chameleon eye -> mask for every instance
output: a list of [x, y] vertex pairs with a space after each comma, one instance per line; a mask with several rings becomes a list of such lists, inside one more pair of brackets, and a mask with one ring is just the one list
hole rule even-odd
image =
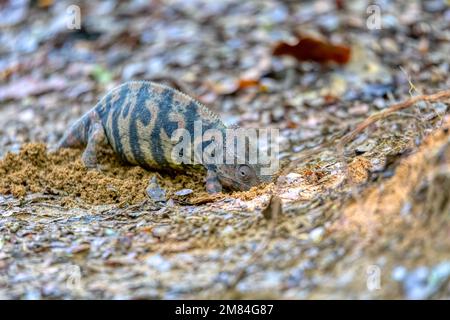
[[243, 165], [239, 167], [238, 172], [239, 177], [245, 179], [250, 177], [251, 171], [250, 167], [246, 166], [247, 165]]

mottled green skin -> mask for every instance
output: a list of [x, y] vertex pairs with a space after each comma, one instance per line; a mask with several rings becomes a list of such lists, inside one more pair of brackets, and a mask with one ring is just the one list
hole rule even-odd
[[[183, 128], [189, 131], [193, 140], [194, 134], [194, 121], [202, 120], [203, 132], [209, 129], [217, 129], [225, 132], [226, 127], [215, 114], [194, 99], [176, 90], [166, 86], [146, 81], [132, 81], [118, 86], [105, 95], [100, 102], [80, 119], [72, 125], [58, 144], [58, 148], [87, 146], [82, 157], [86, 167], [97, 167], [97, 154], [100, 147], [108, 145], [126, 162], [146, 168], [184, 170], [186, 165], [180, 165], [173, 161], [171, 155], [175, 143], [170, 140], [175, 129]], [[243, 165], [235, 164], [222, 164], [220, 165], [204, 165], [207, 170], [206, 188], [209, 193], [221, 192], [223, 186], [238, 190], [246, 190], [261, 182], [257, 169], [250, 165], [246, 165], [248, 175], [244, 177], [239, 176], [239, 169]]]

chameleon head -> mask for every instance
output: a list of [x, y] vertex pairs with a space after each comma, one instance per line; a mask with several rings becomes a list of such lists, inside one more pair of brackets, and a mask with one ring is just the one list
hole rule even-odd
[[225, 164], [217, 166], [217, 175], [220, 182], [223, 186], [229, 188], [233, 190], [245, 191], [267, 180], [263, 177], [261, 177], [259, 171], [259, 167], [255, 165], [245, 164]]

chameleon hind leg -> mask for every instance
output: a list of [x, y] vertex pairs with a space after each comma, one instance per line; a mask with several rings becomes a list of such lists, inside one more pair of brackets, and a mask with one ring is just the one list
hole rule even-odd
[[87, 144], [85, 150], [82, 155], [82, 160], [84, 164], [87, 168], [98, 168], [98, 155], [101, 148], [107, 145], [107, 138], [105, 132], [101, 123], [93, 123], [89, 131]]

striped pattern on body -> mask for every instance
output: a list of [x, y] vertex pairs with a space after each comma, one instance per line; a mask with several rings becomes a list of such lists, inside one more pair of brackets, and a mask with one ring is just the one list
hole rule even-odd
[[171, 154], [174, 144], [171, 140], [174, 130], [181, 128], [186, 129], [194, 139], [194, 121], [202, 120], [203, 131], [212, 128], [224, 130], [225, 127], [218, 117], [204, 106], [185, 94], [163, 85], [145, 81], [135, 81], [120, 85], [108, 93], [94, 108], [91, 112], [96, 112], [102, 124], [109, 143], [116, 153], [124, 160], [132, 164], [140, 165], [145, 168], [181, 168], [171, 158]]

